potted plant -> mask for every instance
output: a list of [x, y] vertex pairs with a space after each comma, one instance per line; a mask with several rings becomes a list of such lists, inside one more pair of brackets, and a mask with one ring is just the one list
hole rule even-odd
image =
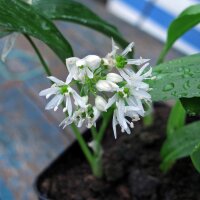
[[[167, 41], [155, 67], [151, 68], [148, 63], [149, 59], [136, 59], [131, 55], [134, 45], [133, 41], [129, 44], [125, 41], [116, 28], [104, 21], [83, 5], [75, 1], [55, 0], [35, 0], [27, 2], [12, 0], [8, 1], [0, 0], [0, 7], [1, 15], [0, 24], [3, 36], [16, 32], [21, 33], [25, 36], [35, 50], [51, 83], [50, 87], [40, 92], [40, 96], [52, 99], [46, 105], [47, 110], [62, 107], [65, 117], [60, 126], [65, 127], [70, 125], [78, 141], [59, 158], [39, 177], [37, 185], [40, 199], [167, 199], [199, 199], [199, 183], [200, 177], [187, 159], [181, 160], [166, 175], [158, 169], [160, 161], [159, 151], [161, 147], [161, 169], [165, 172], [169, 170], [177, 159], [190, 156], [195, 169], [200, 172], [200, 161], [199, 157], [200, 145], [199, 122], [198, 117], [188, 121], [187, 115], [199, 115], [200, 78], [199, 68], [200, 54], [187, 56], [168, 62], [163, 62], [165, 56], [176, 40], [187, 31], [199, 22], [200, 9], [199, 5], [192, 6], [184, 11], [174, 20], [169, 28]], [[69, 43], [51, 21], [56, 19], [78, 23], [90, 27], [103, 33], [112, 38], [112, 47], [110, 52], [106, 53], [104, 57], [92, 54], [82, 58], [74, 57], [72, 49]], [[60, 80], [53, 76], [40, 51], [30, 36], [40, 39], [49, 46], [67, 67], [66, 80]], [[176, 101], [168, 119], [169, 108], [158, 103], [155, 109], [155, 115], [151, 114], [153, 102], [169, 100], [170, 98]], [[4, 59], [14, 44], [15, 35], [11, 36], [4, 49], [2, 58]], [[79, 130], [80, 126], [85, 126], [89, 129], [84, 137]], [[166, 120], [167, 122], [167, 134], [164, 136]], [[144, 117], [143, 123], [134, 123]], [[127, 132], [122, 137], [118, 138], [121, 132]], [[124, 49], [120, 51], [117, 43]], [[109, 133], [114, 132], [114, 139]], [[187, 182], [193, 183], [190, 187]], [[73, 88], [77, 86], [78, 92]]]

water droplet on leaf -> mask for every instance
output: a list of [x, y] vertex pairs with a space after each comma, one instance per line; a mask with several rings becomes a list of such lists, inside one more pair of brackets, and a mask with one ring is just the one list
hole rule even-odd
[[169, 91], [173, 89], [174, 87], [174, 83], [171, 83], [167, 84], [165, 87], [164, 85], [163, 91]]

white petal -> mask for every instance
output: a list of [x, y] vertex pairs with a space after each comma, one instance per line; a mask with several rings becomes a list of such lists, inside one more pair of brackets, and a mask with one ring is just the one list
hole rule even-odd
[[45, 109], [48, 110], [55, 108], [57, 105], [59, 101], [60, 103], [60, 101], [63, 97], [63, 95], [59, 94], [61, 95], [57, 95], [51, 99], [51, 101], [46, 105]]
[[85, 107], [86, 106], [84, 100], [81, 96], [80, 97], [74, 89], [72, 93], [75, 103], [75, 105], [79, 105], [81, 107]]
[[127, 74], [123, 71], [125, 70], [118, 70], [121, 76], [130, 84], [131, 84], [131, 77]]
[[59, 106], [63, 101], [64, 97], [62, 94], [59, 100], [58, 99], [56, 106], [54, 107], [54, 111], [58, 111], [57, 110]]
[[152, 76], [152, 68], [150, 68], [149, 71], [147, 71], [144, 75], [143, 73], [142, 77], [145, 78]]
[[117, 118], [119, 123], [122, 127], [123, 129], [127, 129], [127, 125], [126, 120], [124, 115], [125, 113], [125, 105], [124, 101], [120, 99], [118, 103], [117, 104], [117, 109], [118, 107], [117, 112]]
[[5, 41], [5, 43], [2, 51], [1, 58], [2, 61], [5, 62], [8, 55], [14, 46], [16, 39], [19, 34], [18, 33], [14, 33], [8, 36], [7, 37]]
[[127, 60], [127, 64], [134, 65], [140, 65], [149, 61], [151, 59], [145, 59], [139, 58], [141, 59], [129, 59]]
[[86, 65], [86, 61], [84, 59], [80, 59], [76, 61], [76, 65], [77, 67], [81, 67]]
[[73, 119], [69, 117], [66, 118], [61, 122], [59, 126], [63, 126], [63, 129], [67, 126], [73, 122]]
[[141, 76], [144, 70], [148, 67], [149, 63], [147, 63], [143, 65], [136, 74], [136, 75]]
[[136, 88], [137, 91], [137, 88], [140, 89], [148, 90], [149, 89], [149, 85], [148, 84], [143, 82], [138, 82], [136, 80], [134, 85]]
[[114, 110], [112, 123], [114, 135], [115, 139], [117, 139], [117, 134], [116, 127], [118, 123], [117, 124], [116, 114], [116, 110], [115, 112]]
[[112, 37], [112, 51], [115, 51], [119, 49], [119, 47], [118, 47]]
[[42, 90], [39, 94], [39, 96], [46, 96], [49, 95], [47, 96], [55, 94], [58, 92], [58, 88], [54, 87], [50, 88], [49, 88]]
[[125, 49], [121, 54], [123, 56], [127, 55], [130, 51], [131, 52], [134, 45], [134, 42], [131, 42]]
[[139, 111], [141, 109], [135, 106], [126, 106], [125, 108], [125, 112], [134, 111]]
[[137, 96], [141, 99], [151, 99], [151, 95], [144, 90], [140, 89], [141, 90], [136, 90], [135, 92], [135, 96]]
[[86, 67], [87, 76], [91, 79], [93, 78], [93, 71], [92, 73], [88, 67]]
[[80, 59], [76, 57], [70, 57], [72, 58], [67, 58], [66, 61], [66, 65], [69, 72], [70, 72], [72, 68], [76, 66], [76, 61], [77, 61]]
[[116, 93], [113, 97], [109, 98], [107, 105], [105, 107], [106, 110], [112, 106], [116, 101], [117, 100], [117, 96]]
[[137, 107], [137, 102], [133, 100], [135, 100], [135, 99], [130, 97], [128, 99], [127, 97], [127, 102], [129, 106], [132, 106]]
[[122, 82], [123, 80], [123, 78], [119, 75], [115, 73], [108, 73], [106, 77], [106, 79], [115, 83]]
[[96, 85], [96, 88], [100, 91], [112, 92], [117, 90], [119, 87], [119, 86], [112, 82], [107, 80], [99, 80]]
[[106, 107], [107, 103], [105, 99], [103, 97], [99, 96], [98, 95], [95, 99], [95, 106], [96, 106], [98, 110], [102, 111], [106, 111]]
[[70, 118], [72, 115], [72, 105], [71, 98], [68, 94], [66, 97], [66, 103], [65, 101], [66, 105], [66, 106], [63, 110], [63, 112], [66, 112], [67, 111]]
[[94, 70], [98, 68], [99, 67], [101, 62], [101, 58], [99, 56], [95, 55], [89, 55], [84, 58], [86, 62], [87, 66], [88, 66], [92, 69]]
[[49, 79], [53, 82], [60, 86], [66, 84], [61, 80], [60, 80], [57, 78], [53, 76], [48, 76], [50, 77], [46, 77]]
[[77, 125], [79, 128], [82, 127], [83, 123], [84, 123], [85, 119], [80, 119], [77, 124]]

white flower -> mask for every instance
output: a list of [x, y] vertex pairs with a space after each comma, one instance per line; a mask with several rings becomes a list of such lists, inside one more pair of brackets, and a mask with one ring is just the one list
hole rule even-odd
[[66, 80], [66, 84], [69, 84], [74, 78], [74, 80], [78, 80], [78, 67], [76, 65], [76, 61], [77, 61], [80, 59], [76, 57], [72, 57], [67, 59], [66, 60], [66, 65], [69, 73]]
[[87, 128], [91, 128], [92, 126], [96, 126], [96, 121], [100, 115], [100, 113], [96, 107], [91, 105], [92, 104], [89, 104], [84, 107], [77, 107], [77, 108], [71, 117], [68, 117], [63, 120], [60, 125], [61, 127], [62, 125], [64, 129], [68, 124], [75, 123], [79, 128], [83, 126], [83, 123], [85, 123], [87, 127]]
[[131, 69], [127, 69], [119, 70], [121, 77], [123, 77], [125, 84], [124, 86], [120, 87], [116, 90], [114, 95], [110, 98], [109, 99], [105, 109], [107, 109], [113, 105], [114, 103], [116, 106], [113, 117], [113, 127], [115, 138], [116, 136], [116, 126], [118, 123], [121, 127], [122, 131], [126, 131], [129, 135], [130, 134], [130, 130], [129, 126], [133, 128], [133, 122], [128, 122], [127, 117], [132, 119], [132, 121], [136, 121], [139, 120], [139, 116], [144, 116], [145, 112], [145, 110], [143, 106], [143, 102], [149, 104], [151, 101], [151, 97], [149, 93], [148, 94], [149, 88], [149, 84], [142, 82], [146, 79], [151, 79], [152, 77], [152, 70], [151, 68], [146, 72], [143, 71], [148, 67], [148, 63], [147, 63], [136, 73], [132, 70]]
[[106, 101], [103, 97], [99, 96], [98, 95], [95, 99], [95, 105], [98, 110], [101, 111], [105, 112], [106, 111], [106, 107], [107, 103]]
[[148, 67], [149, 63], [147, 63], [141, 67], [136, 74], [132, 69], [128, 68], [121, 70], [119, 70], [120, 75], [124, 78], [128, 85], [130, 86], [132, 85], [134, 89], [135, 95], [136, 96], [140, 99], [147, 99], [151, 98], [150, 95], [147, 94], [147, 91], [149, 91], [149, 86], [148, 84], [143, 82], [145, 79], [151, 79], [155, 77], [152, 77], [152, 70], [151, 66], [150, 69], [146, 72], [144, 74], [145, 69]]
[[75, 57], [74, 57], [66, 59], [66, 65], [69, 72], [69, 74], [66, 80], [67, 85], [68, 84], [74, 79], [74, 80], [78, 80], [82, 82], [84, 82], [85, 77], [87, 77], [91, 79], [94, 75], [93, 76], [93, 71], [99, 67], [101, 62], [101, 58], [99, 56], [93, 55], [89, 55], [82, 59]]
[[46, 106], [45, 109], [47, 110], [54, 109], [54, 111], [56, 111], [61, 103], [65, 100], [65, 106], [63, 110], [65, 112], [67, 111], [69, 116], [73, 115], [72, 114], [72, 103], [71, 98], [72, 96], [74, 100], [74, 104], [80, 106], [80, 107], [84, 107], [85, 106], [85, 102], [83, 98], [78, 95], [77, 92], [64, 82], [63, 81], [56, 78], [57, 77], [49, 76], [51, 77], [47, 77], [54, 83], [50, 88], [43, 90], [38, 94], [41, 96], [46, 96], [47, 100], [50, 96], [55, 95]]
[[119, 75], [115, 73], [108, 73], [106, 77], [106, 80], [111, 81], [115, 83], [118, 83], [123, 81], [123, 78]]
[[110, 68], [117, 67], [119, 69], [121, 69], [125, 67], [125, 65], [140, 65], [150, 60], [148, 59], [141, 59], [143, 58], [137, 59], [127, 59], [126, 56], [129, 52], [131, 52], [134, 46], [134, 42], [131, 42], [124, 50], [121, 54], [117, 54], [117, 50], [119, 49], [115, 43], [113, 39], [112, 41], [112, 51], [109, 53], [107, 55], [103, 60], [105, 65], [109, 66]]
[[102, 91], [107, 92], [111, 92], [116, 91], [119, 87], [117, 84], [111, 81], [107, 80], [99, 80], [96, 84], [96, 86], [97, 90], [101, 92]]
[[87, 66], [91, 69], [93, 70], [91, 71], [93, 71], [99, 67], [101, 63], [101, 58], [99, 56], [95, 55], [89, 55], [84, 58], [84, 59], [86, 63]]
[[[131, 133], [130, 128], [134, 128], [134, 124], [133, 123], [134, 121], [138, 121], [140, 119], [138, 114], [139, 108], [134, 106], [125, 106], [124, 102], [120, 99], [119, 102], [116, 103], [116, 109], [114, 111], [113, 115], [113, 119], [112, 123], [115, 140], [117, 137], [116, 125], [117, 126], [119, 124], [121, 128], [121, 131], [124, 132], [124, 131], [129, 134]], [[132, 121], [131, 122], [125, 117], [129, 117]]]

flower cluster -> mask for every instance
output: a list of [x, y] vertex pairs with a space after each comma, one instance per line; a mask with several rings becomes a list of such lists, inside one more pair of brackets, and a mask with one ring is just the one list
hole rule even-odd
[[[65, 82], [58, 79], [52, 76], [48, 78], [54, 83], [51, 87], [40, 92], [40, 96], [46, 96], [47, 99], [54, 95], [54, 96], [46, 106], [46, 110], [53, 109], [55, 112], [62, 103], [63, 107], [63, 112], [65, 112], [67, 117], [59, 124], [65, 128], [69, 124], [74, 123], [79, 127], [85, 125], [89, 128], [96, 125], [96, 121], [102, 112], [106, 112], [111, 106], [114, 110], [112, 124], [115, 138], [117, 137], [116, 128], [118, 124], [121, 128], [122, 132], [126, 131], [129, 135], [131, 132], [130, 128], [134, 128], [134, 122], [139, 120], [141, 116], [145, 116], [145, 110], [144, 106], [145, 104], [149, 106], [151, 102], [151, 95], [148, 93], [150, 89], [148, 84], [143, 81], [147, 79], [152, 79], [152, 68], [148, 68], [149, 62], [148, 64], [149, 59], [129, 59], [126, 57], [128, 53], [132, 51], [134, 43], [129, 44], [122, 53], [118, 53], [118, 48], [112, 39], [112, 51], [103, 58], [95, 55], [89, 55], [82, 59], [75, 57], [66, 59], [66, 65], [69, 72]], [[80, 88], [80, 93], [77, 93], [73, 88], [77, 83]], [[137, 72], [133, 70], [132, 65], [141, 66]]]

